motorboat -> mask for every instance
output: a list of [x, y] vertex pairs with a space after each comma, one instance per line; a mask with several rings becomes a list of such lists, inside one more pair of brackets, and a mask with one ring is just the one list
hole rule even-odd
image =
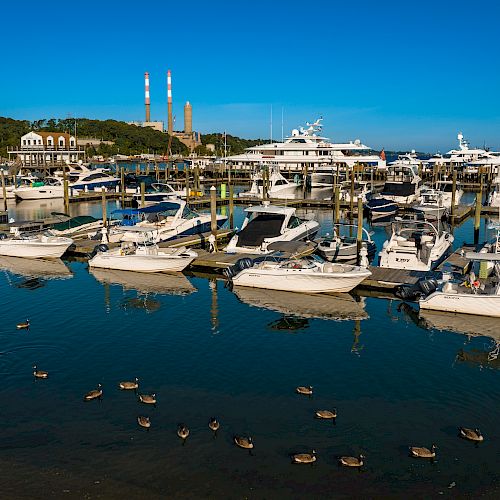
[[419, 197], [422, 180], [419, 176], [416, 165], [397, 164], [388, 166], [386, 181], [380, 195], [384, 198], [400, 204], [410, 204], [416, 201]]
[[30, 184], [25, 184], [18, 187], [14, 190], [15, 197], [21, 200], [38, 200], [45, 199], [64, 198], [64, 187], [63, 180], [57, 177], [49, 176], [38, 182], [34, 182]]
[[[333, 227], [333, 235], [321, 239], [318, 244], [318, 253], [326, 260], [333, 262], [357, 262], [358, 258], [357, 225], [348, 224], [335, 224]], [[369, 260], [376, 254], [376, 247], [375, 243], [371, 238], [371, 234], [364, 228], [362, 228], [363, 237], [361, 242], [366, 248]]]
[[[372, 192], [371, 187], [371, 183], [366, 181], [355, 181], [352, 186], [353, 196], [353, 202], [355, 205], [360, 197], [365, 204], [371, 196]], [[346, 203], [351, 203], [351, 181], [346, 181], [341, 184], [340, 200]]]
[[412, 207], [415, 212], [422, 213], [426, 219], [442, 219], [448, 212], [448, 208], [444, 204], [444, 197], [442, 192], [434, 189], [430, 189], [422, 192], [420, 202]]
[[[440, 180], [435, 183], [435, 189], [442, 193], [443, 201], [443, 205], [447, 208], [451, 210], [453, 194], [452, 196], [453, 186], [453, 181], [447, 180]], [[455, 205], [458, 205], [460, 202], [464, 193], [463, 190], [457, 182], [455, 193]]]
[[170, 200], [180, 198], [185, 198], [187, 192], [180, 186], [174, 186], [169, 183], [156, 182], [151, 184], [151, 189], [144, 193], [143, 195], [139, 192], [133, 194], [133, 200], [138, 207], [142, 201], [142, 195], [144, 199], [145, 206]]
[[83, 191], [91, 191], [96, 189], [111, 188], [115, 188], [120, 182], [120, 178], [114, 177], [111, 175], [107, 169], [101, 168], [90, 169], [83, 165], [72, 166], [67, 176], [69, 185], [72, 190]]
[[418, 157], [415, 150], [411, 150], [411, 152], [402, 154], [403, 155], [399, 155], [395, 161], [388, 163], [388, 167], [393, 166], [408, 166], [417, 168], [421, 165], [422, 161]]
[[55, 235], [58, 236], [86, 237], [93, 234], [98, 230], [102, 229], [103, 225], [103, 220], [94, 218], [93, 216], [83, 215], [72, 217], [66, 214], [57, 212], [53, 212], [50, 214], [61, 219], [61, 221], [50, 225], [50, 232]]
[[93, 268], [89, 271], [98, 281], [104, 284], [116, 284], [121, 286], [125, 290], [135, 290], [140, 293], [153, 294], [180, 295], [187, 295], [197, 291], [188, 278], [181, 273], [139, 273], [132, 271], [124, 271], [108, 269]]
[[270, 164], [262, 163], [256, 167], [252, 175], [252, 185], [249, 191], [239, 193], [239, 197], [265, 198], [266, 180], [267, 182], [267, 197], [272, 198], [291, 199], [295, 198], [300, 184], [288, 180], [280, 173], [279, 168], [276, 164]]
[[457, 280], [443, 280], [438, 289], [426, 297], [419, 300], [419, 305], [422, 310], [431, 310], [500, 318], [500, 254], [485, 252], [467, 252], [465, 256], [471, 263], [471, 269], [466, 279], [461, 278]]
[[297, 294], [293, 292], [239, 286], [232, 289], [240, 301], [254, 307], [267, 309], [281, 313], [287, 316], [294, 316], [304, 318], [341, 321], [348, 320], [364, 320], [370, 318], [365, 309], [365, 302], [363, 297], [354, 297], [348, 293], [321, 295]]
[[392, 224], [392, 235], [384, 244], [379, 256], [379, 266], [384, 268], [429, 271], [435, 268], [448, 254], [454, 239], [452, 234], [443, 230], [438, 220], [437, 226], [430, 222], [424, 221], [405, 220], [397, 217]]
[[38, 258], [45, 259], [57, 259], [61, 257], [69, 247], [73, 244], [73, 240], [70, 238], [48, 235], [44, 233], [24, 234], [17, 231], [10, 235], [4, 233], [0, 233], [0, 255], [6, 256], [28, 258], [34, 259]]
[[490, 194], [488, 198], [488, 206], [496, 208], [500, 208], [500, 174], [493, 179], [492, 183], [494, 187], [493, 191]]
[[95, 268], [112, 269], [122, 271], [130, 271], [147, 273], [180, 272], [184, 270], [198, 255], [194, 250], [186, 249], [186, 247], [172, 248], [174, 247], [159, 248], [156, 243], [155, 234], [146, 228], [141, 231], [142, 237], [141, 243], [126, 242], [122, 242], [119, 248], [110, 249], [105, 245], [99, 245], [95, 254], [89, 261], [89, 268]]
[[233, 286], [242, 286], [267, 289], [314, 294], [321, 293], [334, 293], [349, 292], [372, 274], [367, 268], [348, 264], [326, 262], [317, 255], [310, 255], [302, 256], [301, 242], [279, 241], [269, 245], [269, 251], [274, 252], [263, 259], [257, 259], [252, 262], [250, 258], [244, 259], [249, 261], [232, 279]]
[[[156, 242], [166, 241], [194, 234], [200, 234], [211, 230], [211, 215], [207, 213], [198, 213], [189, 208], [185, 200], [173, 199], [169, 201], [138, 209], [122, 209], [113, 211], [111, 215], [114, 217], [118, 216], [122, 218], [120, 223], [110, 228], [108, 232], [108, 238], [109, 242], [128, 241], [139, 241], [142, 237], [140, 233], [143, 229], [149, 229], [155, 234]], [[226, 216], [216, 214], [217, 229], [221, 227], [227, 220]], [[130, 230], [122, 231], [128, 226]]]
[[289, 241], [311, 239], [316, 235], [320, 227], [318, 221], [300, 219], [296, 214], [296, 209], [292, 207], [274, 206], [265, 201], [262, 205], [250, 206], [245, 209], [246, 216], [241, 228], [231, 239], [225, 249], [226, 253], [247, 253], [264, 254], [269, 252], [268, 247], [270, 243], [277, 241]]
[[368, 211], [370, 218], [375, 219], [383, 217], [384, 218], [388, 217], [397, 213], [398, 209], [398, 205], [396, 202], [378, 195], [374, 195], [369, 198], [364, 204], [364, 208]]

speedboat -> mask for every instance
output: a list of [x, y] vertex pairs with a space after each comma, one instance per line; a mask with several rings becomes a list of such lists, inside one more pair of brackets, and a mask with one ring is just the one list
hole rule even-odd
[[500, 208], [500, 176], [496, 176], [492, 182], [493, 186], [494, 184], [494, 189], [490, 194], [488, 198], [488, 205], [491, 207]]
[[365, 202], [364, 206], [368, 211], [371, 218], [374, 219], [382, 217], [388, 217], [397, 213], [398, 209], [398, 204], [395, 202], [386, 198], [377, 195], [373, 196]]
[[396, 164], [388, 166], [387, 171], [387, 178], [381, 193], [382, 197], [397, 203], [406, 204], [410, 204], [417, 200], [420, 194], [420, 189], [422, 180], [418, 175], [416, 166], [409, 164]]
[[72, 167], [68, 175], [69, 188], [79, 191], [85, 191], [106, 188], [114, 188], [120, 183], [120, 179], [109, 174], [107, 170], [103, 168], [89, 169], [83, 165], [79, 165], [78, 167]]
[[447, 214], [448, 208], [444, 204], [444, 197], [442, 192], [434, 189], [430, 189], [422, 192], [420, 202], [412, 207], [414, 211], [424, 214], [425, 219], [440, 219]]
[[28, 258], [35, 258], [56, 259], [60, 258], [73, 243], [72, 239], [64, 237], [52, 236], [43, 233], [33, 234], [23, 234], [16, 231], [11, 236], [4, 233], [0, 233], [0, 255], [6, 256]]
[[[449, 180], [438, 180], [435, 185], [435, 189], [442, 193], [443, 200], [443, 204], [446, 208], [450, 209], [452, 205], [452, 200], [453, 182]], [[459, 184], [457, 183], [455, 194], [455, 203], [457, 206], [460, 202], [464, 193]]]
[[438, 289], [426, 297], [419, 300], [420, 309], [426, 309], [438, 311], [494, 317], [500, 318], [500, 254], [485, 252], [467, 252], [465, 256], [471, 263], [472, 268], [467, 279], [449, 280], [443, 280]]
[[[365, 204], [370, 197], [372, 193], [369, 181], [355, 181], [353, 187], [353, 204], [357, 203], [359, 197]], [[342, 201], [346, 203], [350, 203], [351, 199], [351, 181], [344, 181], [341, 185], [341, 192], [340, 196]]]
[[57, 236], [87, 236], [94, 233], [97, 230], [103, 228], [103, 220], [94, 218], [93, 216], [83, 215], [72, 217], [66, 214], [57, 212], [53, 212], [50, 214], [61, 219], [61, 221], [56, 223], [51, 224], [50, 229], [51, 233]]
[[[108, 238], [110, 242], [127, 241], [139, 241], [142, 237], [140, 233], [144, 228], [153, 231], [157, 242], [170, 240], [194, 234], [199, 234], [209, 231], [211, 227], [211, 215], [207, 213], [197, 213], [189, 208], [185, 200], [177, 199], [138, 209], [124, 209], [112, 211], [112, 216], [118, 215], [122, 217], [121, 223], [109, 229]], [[219, 228], [227, 221], [227, 217], [217, 214], [217, 227]], [[131, 228], [125, 231], [124, 227]]]
[[21, 200], [34, 200], [45, 199], [64, 198], [64, 185], [62, 179], [55, 177], [51, 177], [49, 176], [38, 182], [33, 182], [29, 184], [25, 184], [18, 187], [14, 190], [14, 193], [17, 198]]
[[422, 221], [404, 220], [396, 217], [396, 221], [392, 225], [392, 235], [384, 244], [379, 256], [379, 266], [384, 268], [429, 271], [435, 268], [447, 255], [454, 240], [453, 235], [441, 229], [441, 225], [436, 226], [428, 221]]
[[[330, 293], [349, 292], [362, 282], [366, 278], [372, 274], [367, 268], [348, 264], [333, 263], [325, 261], [318, 256], [301, 256], [301, 242], [285, 242], [279, 241], [269, 245], [269, 250], [274, 252], [263, 260], [259, 259], [247, 263], [248, 267], [244, 266], [232, 279], [233, 285], [293, 292], [312, 293]], [[252, 261], [248, 257], [244, 260]]]
[[290, 241], [314, 238], [320, 227], [317, 221], [301, 219], [295, 215], [297, 209], [290, 207], [274, 206], [265, 201], [262, 205], [252, 206], [245, 209], [246, 216], [241, 228], [231, 239], [225, 249], [226, 253], [250, 253], [263, 254], [268, 253], [268, 244], [277, 241]]
[[[144, 193], [144, 198], [145, 206], [170, 200], [185, 197], [186, 195], [185, 189], [179, 186], [174, 187], [170, 184], [157, 182], [159, 183], [152, 183], [150, 191]], [[138, 192], [133, 195], [133, 201], [139, 206], [142, 200], [142, 194]]]
[[281, 174], [277, 165], [271, 164], [260, 164], [255, 169], [252, 176], [252, 185], [249, 191], [239, 193], [239, 197], [257, 197], [264, 198], [265, 178], [268, 174], [268, 181], [267, 196], [271, 198], [294, 198], [299, 187], [298, 183], [289, 181]]
[[182, 272], [198, 255], [196, 252], [185, 247], [175, 248], [159, 248], [156, 243], [155, 234], [146, 228], [141, 231], [142, 237], [141, 243], [122, 242], [119, 248], [112, 249], [108, 249], [107, 245], [98, 245], [96, 253], [89, 261], [89, 268], [99, 268], [150, 273], [173, 272]]
[[[325, 237], [319, 241], [318, 248], [318, 253], [324, 258], [329, 261], [336, 262], [356, 262], [358, 258], [357, 238], [355, 234], [357, 230], [357, 226], [349, 224], [335, 224], [333, 227], [333, 235]], [[362, 228], [363, 234], [363, 238], [361, 243], [365, 245], [369, 259], [375, 255], [376, 250], [376, 246], [371, 237], [370, 233], [364, 228]]]

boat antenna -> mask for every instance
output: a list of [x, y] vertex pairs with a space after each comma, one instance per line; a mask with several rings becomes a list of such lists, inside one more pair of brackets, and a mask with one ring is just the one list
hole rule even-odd
[[281, 112], [281, 138], [282, 144], [284, 141], [284, 109], [282, 105]]
[[270, 143], [274, 142], [273, 141], [273, 107], [271, 103], [271, 107], [270, 124]]

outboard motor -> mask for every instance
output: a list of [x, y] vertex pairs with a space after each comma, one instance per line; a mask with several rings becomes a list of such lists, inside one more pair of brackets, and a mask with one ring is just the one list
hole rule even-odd
[[253, 260], [250, 258], [242, 258], [237, 261], [234, 265], [227, 268], [223, 270], [224, 276], [229, 280], [235, 276], [241, 271], [245, 269], [249, 268], [253, 266]]
[[7, 234], [2, 232], [1, 234], [0, 232], [0, 240], [3, 240], [8, 239], [8, 235]]
[[413, 301], [417, 300], [423, 296], [427, 296], [434, 292], [437, 288], [438, 284], [436, 279], [432, 278], [430, 279], [421, 279], [416, 283], [412, 285], [400, 285], [396, 287], [394, 292], [395, 296], [403, 300]]
[[98, 252], [105, 252], [109, 250], [109, 249], [108, 245], [104, 244], [98, 244], [100, 245], [96, 245], [91, 253], [90, 252], [89, 258], [93, 258]]

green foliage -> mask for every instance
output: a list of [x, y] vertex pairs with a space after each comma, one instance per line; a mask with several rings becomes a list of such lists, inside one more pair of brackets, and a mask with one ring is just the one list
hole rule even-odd
[[[92, 120], [84, 118], [52, 119], [37, 120], [32, 122], [0, 117], [0, 156], [6, 156], [7, 146], [19, 146], [21, 136], [32, 130], [60, 132], [68, 132], [74, 134], [76, 125], [77, 137], [95, 138], [105, 141], [113, 141], [114, 145], [104, 144], [89, 148], [87, 152], [88, 156], [97, 155], [107, 156], [119, 153], [125, 155], [146, 153], [167, 155], [169, 138], [167, 134], [148, 128], [141, 127], [114, 120]], [[171, 150], [173, 154], [188, 155], [188, 148], [173, 136], [171, 144]]]
[[[243, 153], [246, 148], [259, 144], [270, 142], [262, 139], [244, 139], [227, 134], [226, 138], [227, 148], [227, 156]], [[202, 134], [201, 139], [206, 152], [206, 144], [215, 144], [215, 156], [224, 156], [224, 134], [216, 133], [212, 133], [210, 134]], [[208, 151], [207, 150], [206, 154], [214, 154]]]

